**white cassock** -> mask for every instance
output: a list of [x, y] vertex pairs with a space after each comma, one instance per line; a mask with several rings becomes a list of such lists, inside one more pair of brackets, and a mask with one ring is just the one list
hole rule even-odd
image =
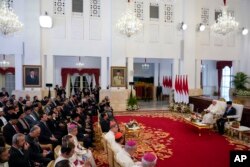
[[110, 129], [109, 132], [106, 133], [104, 137], [108, 143], [112, 146], [112, 145], [115, 141], [115, 136], [114, 131], [113, 133]]
[[[96, 164], [92, 154], [91, 150], [87, 149], [80, 145], [76, 137], [76, 136], [69, 134], [70, 135], [74, 138], [73, 139], [75, 147], [75, 152], [77, 155], [77, 159], [83, 160], [83, 156], [86, 156], [90, 163], [92, 167], [96, 167]], [[70, 158], [74, 159], [74, 155], [73, 157]]]
[[116, 142], [113, 142], [111, 146], [111, 148], [113, 151], [115, 155], [122, 150], [123, 150], [123, 149], [122, 145]]
[[69, 160], [70, 166], [71, 167], [76, 167], [74, 163], [73, 163], [71, 159], [67, 159], [63, 157], [60, 155], [61, 156], [57, 156], [59, 157], [55, 160], [54, 167], [58, 161], [59, 162], [63, 160]]
[[117, 153], [116, 158], [119, 164], [124, 167], [132, 167], [136, 164], [135, 163], [132, 159], [129, 153], [123, 149], [121, 150]]
[[4, 162], [6, 163], [0, 163], [0, 167], [9, 167], [9, 166], [8, 162]]
[[221, 106], [217, 103], [215, 105], [211, 104], [206, 110], [210, 112], [208, 113], [207, 113], [203, 116], [202, 123], [207, 124], [213, 124], [215, 123], [214, 116], [215, 115], [223, 115], [223, 111]]

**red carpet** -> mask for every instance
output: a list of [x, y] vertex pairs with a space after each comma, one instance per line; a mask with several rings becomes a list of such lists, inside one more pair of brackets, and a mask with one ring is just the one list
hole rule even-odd
[[[237, 145], [231, 144], [227, 141], [225, 137], [213, 132], [209, 133], [205, 132], [199, 137], [197, 129], [177, 119], [169, 117], [170, 118], [156, 117], [153, 118], [149, 116], [116, 116], [118, 122], [128, 122], [131, 118], [136, 120], [139, 123], [143, 123], [146, 127], [150, 127], [156, 129], [162, 129], [163, 132], [168, 132], [173, 139], [170, 145], [168, 142], [166, 147], [172, 151], [172, 155], [167, 158], [158, 159], [157, 163], [157, 167], [163, 167], [167, 166], [172, 167], [185, 167], [189, 166], [196, 167], [229, 167], [229, 156], [230, 150], [239, 149], [245, 150], [250, 149], [242, 145]], [[159, 154], [163, 157], [164, 155]]]

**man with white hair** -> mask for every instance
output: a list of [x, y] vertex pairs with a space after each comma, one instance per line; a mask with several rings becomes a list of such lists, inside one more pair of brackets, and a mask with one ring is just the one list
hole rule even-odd
[[213, 100], [211, 105], [206, 109], [203, 111], [208, 112], [203, 116], [202, 123], [207, 124], [211, 124], [215, 123], [214, 118], [215, 115], [222, 115], [223, 113], [222, 106], [219, 105], [216, 100]]

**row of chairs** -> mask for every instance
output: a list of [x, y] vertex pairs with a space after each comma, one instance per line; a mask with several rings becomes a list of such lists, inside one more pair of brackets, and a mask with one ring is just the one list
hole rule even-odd
[[104, 150], [106, 147], [106, 152], [107, 154], [109, 167], [123, 167], [117, 160], [116, 155], [115, 155], [113, 150], [112, 149], [110, 145], [106, 140], [104, 137], [104, 136], [103, 134], [102, 138], [104, 146]]

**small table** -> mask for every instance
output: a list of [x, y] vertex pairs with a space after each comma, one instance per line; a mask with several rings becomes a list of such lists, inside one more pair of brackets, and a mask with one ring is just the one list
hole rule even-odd
[[239, 128], [236, 128], [231, 126], [230, 129], [231, 135], [232, 137], [234, 132], [238, 132], [239, 134], [239, 139], [242, 140], [242, 133], [250, 131], [250, 128], [245, 126], [239, 126]]
[[131, 128], [129, 128], [126, 124], [125, 126], [125, 140], [126, 142], [128, 138], [132, 138], [138, 140], [140, 132], [140, 127], [139, 126]]
[[199, 136], [201, 136], [201, 130], [205, 129], [206, 130], [212, 129], [212, 126], [208, 124], [204, 124], [199, 121], [191, 121], [191, 119], [189, 118], [184, 118], [184, 119], [186, 122], [187, 123], [195, 127], [199, 130]]

